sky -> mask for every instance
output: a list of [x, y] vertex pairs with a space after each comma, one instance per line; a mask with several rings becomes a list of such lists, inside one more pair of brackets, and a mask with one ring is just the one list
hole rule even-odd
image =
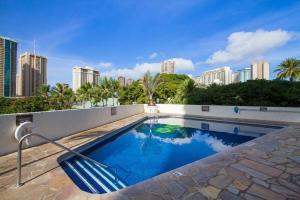
[[219, 0], [117, 0], [83, 0], [33, 0], [29, 1], [17, 0], [0, 0], [0, 35], [14, 39], [19, 43], [18, 50], [20, 54], [26, 51], [33, 52], [34, 47], [33, 43], [35, 39], [36, 52], [48, 58], [48, 84], [53, 85], [58, 82], [72, 84], [72, 67], [77, 66], [90, 66], [100, 71], [100, 76], [109, 76], [116, 77], [120, 75], [130, 78], [137, 79], [148, 70], [152, 72], [160, 72], [160, 62], [164, 60], [174, 60], [176, 64], [176, 72], [199, 76], [203, 71], [224, 66], [229, 66], [235, 71], [249, 66], [253, 60], [262, 59], [267, 60], [270, 64], [271, 77], [274, 77], [273, 71], [280, 62], [289, 57], [300, 58], [300, 0], [274, 0], [270, 1], [256, 0], [223, 1]]

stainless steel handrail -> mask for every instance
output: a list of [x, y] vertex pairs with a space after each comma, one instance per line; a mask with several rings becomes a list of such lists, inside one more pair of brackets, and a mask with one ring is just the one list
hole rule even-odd
[[116, 177], [117, 171], [117, 169], [113, 167], [105, 165], [84, 155], [70, 149], [46, 137], [36, 133], [31, 133], [23, 136], [19, 141], [18, 148], [17, 167], [18, 174], [17, 175], [17, 187], [19, 187], [23, 185], [23, 184], [21, 181], [21, 177], [22, 159], [22, 145], [24, 140], [29, 137], [34, 136], [41, 138], [65, 150], [78, 156], [82, 158], [90, 161], [105, 168], [110, 168], [114, 170], [114, 173], [115, 181], [117, 181], [117, 175]]

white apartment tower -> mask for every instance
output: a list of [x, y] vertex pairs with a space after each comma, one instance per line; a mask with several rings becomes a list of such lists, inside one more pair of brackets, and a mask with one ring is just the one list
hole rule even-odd
[[30, 53], [27, 52], [21, 55], [20, 56], [20, 65], [19, 72], [17, 76], [17, 89], [16, 91], [18, 96], [32, 96], [36, 94], [41, 86], [43, 85], [47, 85], [47, 58], [43, 56]]
[[226, 67], [222, 67], [207, 71], [203, 72], [200, 78], [200, 82], [205, 85], [210, 85], [214, 83], [217, 84], [226, 85], [231, 83], [232, 75], [232, 70], [229, 68], [231, 67], [224, 66]]
[[172, 74], [176, 73], [175, 72], [175, 61], [167, 60], [168, 61], [163, 61], [161, 64], [161, 73]]
[[259, 79], [264, 79], [269, 80], [269, 63], [265, 61], [254, 61], [256, 62], [252, 62], [251, 67], [251, 78], [252, 80]]
[[99, 80], [99, 71], [94, 70], [93, 68], [87, 67], [77, 67], [77, 66], [73, 68], [73, 91], [75, 91], [75, 92], [83, 85], [89, 83], [94, 84], [92, 85], [98, 84]]

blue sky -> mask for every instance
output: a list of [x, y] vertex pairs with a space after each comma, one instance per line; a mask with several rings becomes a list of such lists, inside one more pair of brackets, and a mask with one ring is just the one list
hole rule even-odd
[[249, 66], [253, 59], [267, 59], [271, 65], [271, 72], [284, 59], [288, 57], [300, 57], [300, 1], [279, 0], [267, 1], [252, 0], [246, 1], [181, 0], [175, 1], [166, 0], [136, 1], [131, 0], [109, 1], [91, 0], [87, 1], [33, 0], [29, 1], [1, 0], [0, 5], [0, 35], [16, 39], [19, 43], [19, 52], [33, 51], [33, 40], [36, 40], [36, 51], [48, 58], [48, 83], [52, 85], [57, 82], [72, 83], [72, 67], [86, 65], [100, 70], [100, 74], [112, 76], [124, 75], [128, 77], [137, 78], [145, 71], [149, 69], [154, 72], [159, 71], [159, 63], [163, 60], [172, 59], [176, 61], [179, 73], [186, 73], [195, 76], [200, 75], [202, 71], [222, 66], [230, 66], [234, 70]]

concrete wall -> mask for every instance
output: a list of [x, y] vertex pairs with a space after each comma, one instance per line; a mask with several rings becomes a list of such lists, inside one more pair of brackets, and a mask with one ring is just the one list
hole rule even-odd
[[[264, 112], [265, 111], [259, 111], [260, 107], [248, 106], [239, 106], [240, 110], [239, 114], [234, 112], [234, 106], [209, 106], [209, 112], [205, 112], [201, 110], [201, 105], [187, 105], [165, 104], [158, 104], [158, 110], [162, 113], [179, 114], [194, 115], [214, 117], [242, 119], [263, 120], [267, 121], [290, 122], [300, 122], [300, 107], [268, 107], [268, 111]], [[147, 105], [145, 105], [145, 113], [149, 110]]]
[[[144, 105], [128, 105], [124, 106], [118, 106], [116, 115], [111, 116], [111, 107], [71, 110], [40, 112], [33, 113], [33, 121], [36, 127], [37, 132], [51, 139], [56, 139], [60, 138], [85, 130], [89, 129], [127, 117], [144, 112]], [[16, 128], [16, 114], [9, 115], [0, 115], [0, 155], [8, 154], [17, 150], [17, 142], [14, 136], [14, 132]], [[42, 143], [42, 141], [38, 139], [33, 139], [30, 144], [33, 146]]]
[[[33, 113], [33, 121], [37, 128], [37, 132], [52, 139], [57, 139], [85, 130], [89, 129], [127, 117], [144, 112], [148, 112], [148, 105], [128, 105], [126, 106], [118, 106], [116, 115], [111, 116], [111, 107], [59, 111], [39, 112]], [[165, 104], [158, 104], [158, 110], [162, 113], [194, 115], [203, 116], [227, 118], [263, 120], [269, 121], [288, 122], [300, 122], [300, 108], [268, 107], [268, 111], [266, 112], [259, 111], [259, 107], [243, 106], [238, 107], [241, 109], [240, 113], [234, 113], [234, 106], [210, 106], [209, 112], [201, 111], [201, 105], [187, 105]], [[17, 150], [17, 142], [14, 137], [14, 132], [16, 128], [16, 114], [12, 114], [10, 115], [0, 115], [0, 155], [8, 154]], [[31, 146], [43, 143], [41, 141], [37, 139], [31, 141]]]

